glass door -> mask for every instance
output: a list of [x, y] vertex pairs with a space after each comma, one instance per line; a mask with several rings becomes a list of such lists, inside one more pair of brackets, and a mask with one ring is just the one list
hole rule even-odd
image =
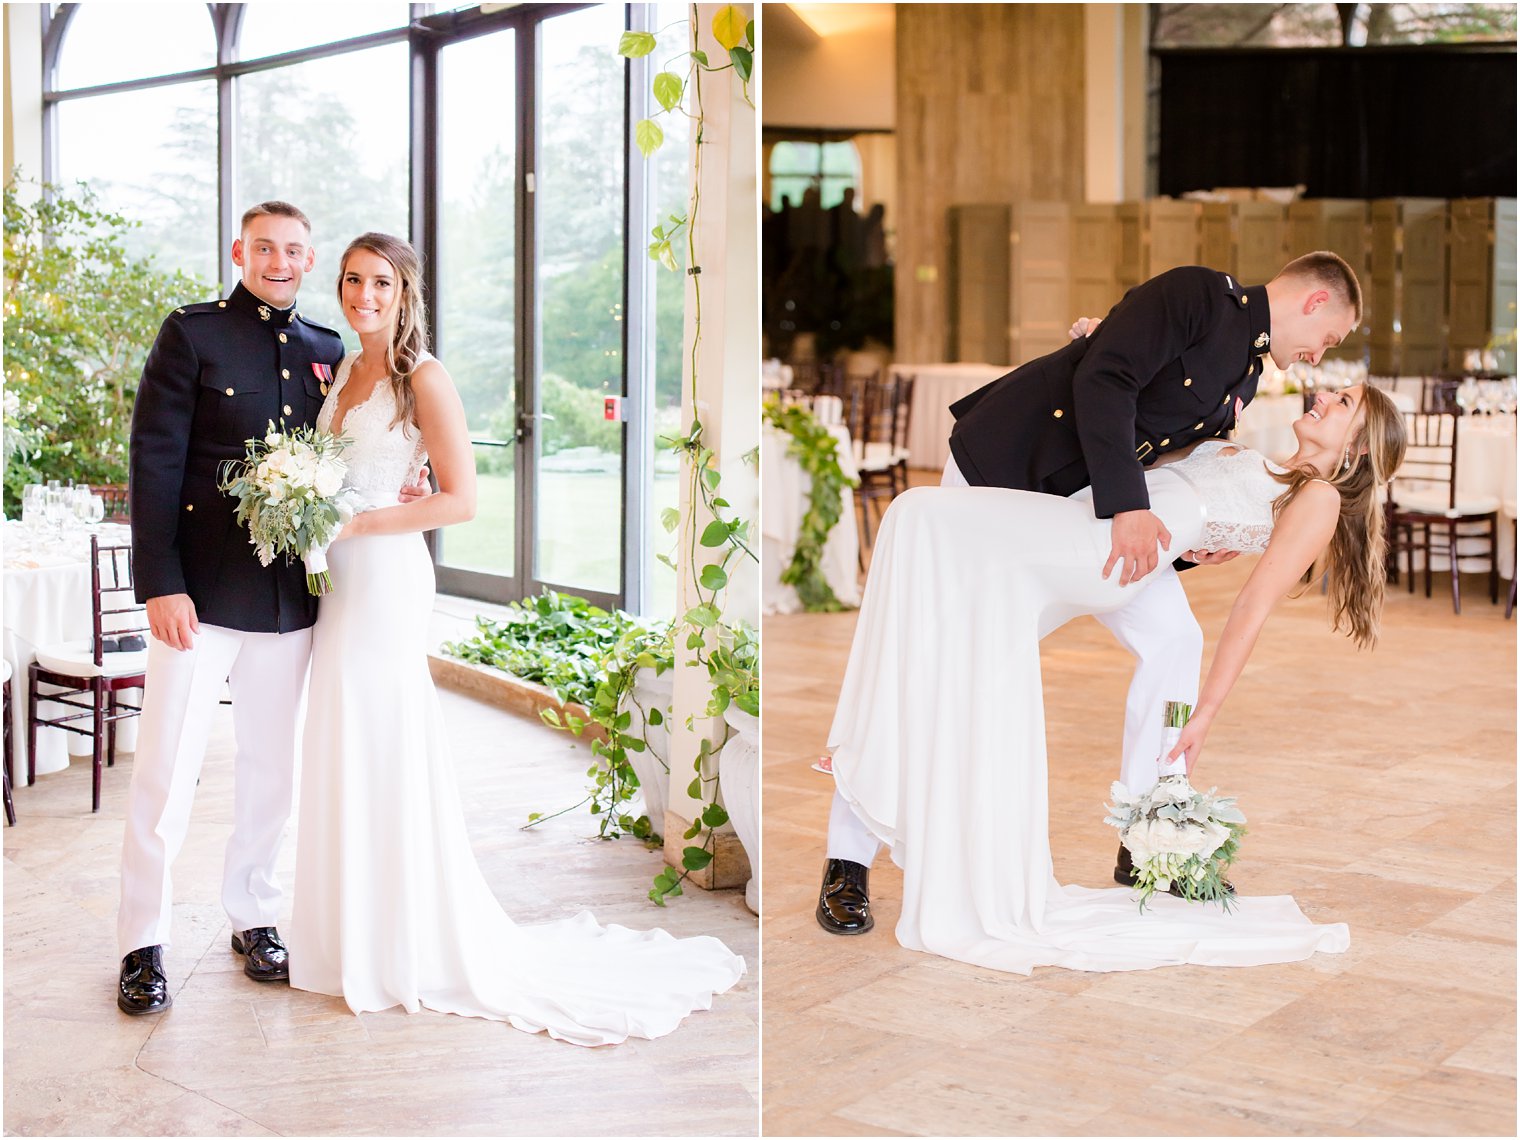
[[[535, 354], [528, 439], [532, 474], [525, 487], [534, 584], [552, 585], [606, 604], [620, 604], [623, 596], [624, 491], [621, 398], [624, 390], [625, 164], [625, 63], [614, 51], [624, 27], [625, 7], [606, 3], [557, 16], [539, 24], [536, 133], [534, 294]], [[617, 400], [616, 419], [608, 419], [608, 398]]]
[[518, 31], [511, 28], [442, 46], [437, 54], [438, 138], [435, 322], [439, 353], [460, 392], [475, 453], [478, 484], [477, 517], [439, 533], [435, 549], [441, 588], [501, 602], [520, 597], [518, 479], [523, 467], [517, 441], [519, 400], [518, 333]]
[[434, 536], [439, 589], [499, 602], [521, 598], [548, 587], [578, 594], [606, 607], [622, 606], [630, 595], [626, 531], [629, 500], [625, 482], [625, 394], [630, 387], [626, 351], [628, 169], [627, 63], [615, 51], [629, 13], [621, 3], [577, 7], [524, 5], [497, 15], [488, 32], [475, 27], [468, 38], [442, 37], [435, 63], [437, 172], [433, 191], [436, 349], [460, 389], [475, 452], [480, 496], [475, 519]]

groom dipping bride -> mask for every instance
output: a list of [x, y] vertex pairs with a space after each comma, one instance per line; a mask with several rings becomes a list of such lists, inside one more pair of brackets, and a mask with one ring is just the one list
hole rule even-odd
[[[1040, 964], [1092, 970], [1139, 969], [1184, 962], [1243, 966], [1345, 948], [1345, 926], [1312, 926], [1289, 897], [1238, 899], [1237, 914], [1166, 898], [1140, 923], [1129, 892], [1060, 886], [1053, 879], [1046, 827], [1046, 766], [1037, 641], [1078, 613], [1097, 615], [1138, 660], [1127, 703], [1121, 780], [1134, 793], [1156, 783], [1165, 702], [1198, 706], [1177, 749], [1192, 770], [1216, 713], [1241, 671], [1271, 608], [1325, 551], [1334, 624], [1365, 646], [1375, 641], [1382, 598], [1382, 521], [1378, 492], [1403, 459], [1403, 420], [1386, 395], [1368, 385], [1321, 397], [1293, 426], [1300, 447], [1283, 468], [1222, 439], [1255, 393], [1264, 353], [1279, 367], [1318, 360], [1361, 322], [1361, 291], [1348, 264], [1322, 251], [1294, 260], [1265, 286], [1244, 287], [1229, 275], [1194, 266], [1171, 270], [1131, 290], [1096, 331], [958, 401], [944, 485], [899, 495], [883, 521], [830, 740], [836, 782], [817, 920], [831, 934], [860, 934], [872, 929], [867, 871], [884, 840], [904, 870], [904, 903], [896, 934], [903, 946], [1023, 974]], [[1227, 560], [1237, 552], [1264, 552], [1236, 602], [1199, 699], [1202, 638], [1170, 560], [1180, 550], [1188, 562]], [[1134, 870], [1121, 847], [1114, 879], [1132, 886]]]

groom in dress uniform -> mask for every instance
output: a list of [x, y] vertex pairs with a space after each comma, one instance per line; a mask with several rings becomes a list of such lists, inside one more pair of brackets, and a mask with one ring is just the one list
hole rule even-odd
[[129, 452], [132, 537], [137, 599], [146, 603], [151, 630], [145, 697], [127, 803], [118, 922], [119, 1008], [129, 1014], [157, 1013], [172, 1004], [161, 951], [170, 938], [172, 903], [170, 868], [183, 843], [211, 721], [225, 683], [230, 683], [237, 748], [233, 830], [226, 850], [222, 901], [233, 926], [232, 949], [244, 956], [244, 973], [260, 982], [288, 979], [287, 953], [274, 926], [282, 900], [273, 869], [291, 807], [297, 712], [306, 677], [317, 599], [308, 594], [301, 562], [260, 565], [246, 529], [235, 522], [235, 502], [216, 486], [223, 463], [244, 458], [246, 439], [264, 436], [271, 422], [293, 428], [314, 424], [344, 348], [338, 333], [306, 320], [295, 308], [296, 292], [315, 259], [306, 215], [290, 204], [271, 200], [247, 211], [231, 254], [243, 277], [228, 298], [177, 308], [164, 322], [145, 364], [133, 414]]
[[[992, 382], [951, 405], [955, 420], [944, 484], [1006, 487], [1066, 496], [1091, 485], [1095, 515], [1113, 519], [1113, 548], [1103, 573], [1116, 572], [1125, 585], [1152, 571], [1171, 537], [1150, 507], [1144, 472], [1161, 454], [1230, 432], [1255, 394], [1267, 352], [1279, 368], [1301, 359], [1317, 364], [1325, 349], [1340, 343], [1361, 321], [1361, 292], [1355, 273], [1338, 255], [1324, 251], [1297, 258], [1265, 286], [1245, 286], [1228, 274], [1198, 266], [1174, 268], [1131, 289], [1093, 332]], [[1127, 699], [1121, 779], [1130, 788], [1147, 788], [1156, 780], [1162, 709], [1166, 700], [1195, 702], [1203, 639], [1178, 578], [1162, 575], [1119, 610], [1096, 616], [1138, 660]], [[836, 792], [831, 810], [828, 855], [816, 918], [830, 933], [861, 934], [871, 927], [867, 871], [880, 845]], [[1135, 882], [1129, 852], [1120, 845], [1114, 879], [1127, 886]], [[1198, 562], [1222, 562], [1235, 555], [1186, 553]]]

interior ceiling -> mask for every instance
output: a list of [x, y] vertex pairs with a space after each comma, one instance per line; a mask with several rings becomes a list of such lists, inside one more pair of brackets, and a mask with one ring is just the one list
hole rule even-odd
[[827, 37], [870, 32], [890, 31], [895, 25], [894, 5], [886, 3], [795, 3], [763, 6], [765, 17], [765, 36], [774, 37], [773, 48], [810, 47]]

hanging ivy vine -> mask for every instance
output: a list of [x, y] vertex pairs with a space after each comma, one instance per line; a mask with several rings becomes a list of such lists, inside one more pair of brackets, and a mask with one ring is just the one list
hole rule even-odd
[[764, 421], [790, 436], [787, 454], [795, 459], [810, 479], [808, 506], [800, 522], [795, 547], [790, 562], [781, 574], [781, 582], [793, 587], [807, 612], [836, 612], [849, 608], [839, 601], [825, 577], [821, 565], [828, 538], [841, 515], [844, 490], [854, 487], [858, 481], [846, 475], [838, 463], [837, 438], [805, 407], [797, 405], [784, 406], [775, 394], [767, 396], [763, 409]]

